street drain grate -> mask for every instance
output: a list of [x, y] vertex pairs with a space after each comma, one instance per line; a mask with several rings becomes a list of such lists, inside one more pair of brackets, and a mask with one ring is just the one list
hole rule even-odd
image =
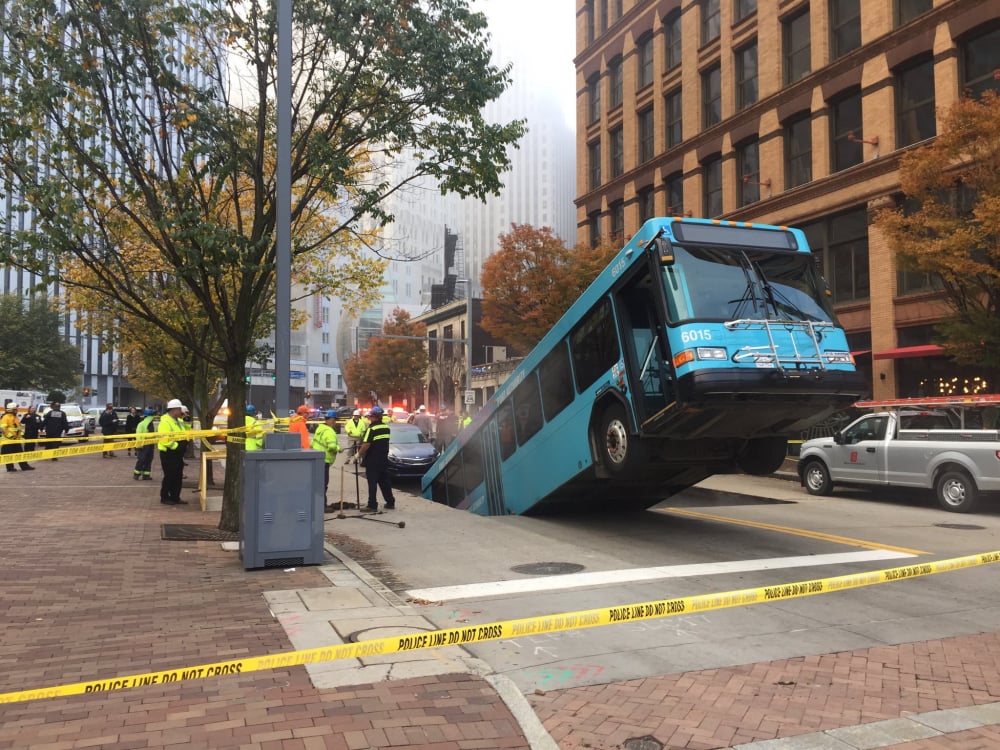
[[934, 524], [936, 527], [961, 530], [982, 530], [987, 527], [973, 524], [949, 523], [937, 523], [939, 524]]
[[512, 571], [518, 573], [532, 575], [555, 575], [579, 572], [584, 569], [583, 565], [565, 562], [541, 562], [539, 563], [525, 564], [512, 567]]
[[239, 536], [238, 532], [225, 531], [212, 526], [187, 524], [161, 524], [161, 540], [170, 541], [239, 541]]
[[636, 738], [631, 738], [624, 741], [622, 747], [626, 750], [663, 750], [665, 745], [652, 736], [647, 736]]

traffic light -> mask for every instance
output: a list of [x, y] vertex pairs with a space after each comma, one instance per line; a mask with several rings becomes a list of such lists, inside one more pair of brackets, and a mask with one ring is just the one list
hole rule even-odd
[[250, 384], [251, 382], [251, 376], [247, 375], [244, 380], [246, 384]]
[[83, 390], [83, 395], [86, 396], [90, 396], [91, 394], [91, 389], [88, 387], [84, 387]]

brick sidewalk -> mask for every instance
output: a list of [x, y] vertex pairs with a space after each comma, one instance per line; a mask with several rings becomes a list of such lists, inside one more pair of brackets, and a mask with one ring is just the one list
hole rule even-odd
[[[161, 522], [217, 525], [218, 513], [200, 513], [194, 491], [184, 490], [189, 506], [169, 507], [158, 504], [159, 470], [154, 466], [154, 483], [131, 480], [132, 461], [121, 451], [114, 461], [95, 456], [35, 462], [36, 472], [2, 474], [0, 545], [0, 601], [0, 693], [291, 650], [287, 636], [268, 610], [261, 594], [266, 591], [330, 586], [318, 569], [244, 571], [236, 553], [223, 551], [217, 542], [160, 541]], [[146, 687], [113, 694], [85, 695], [41, 701], [0, 705], [0, 747], [24, 750], [95, 747], [112, 749], [166, 747], [292, 749], [404, 747], [449, 750], [465, 748], [524, 748], [528, 745], [509, 711], [490, 685], [478, 677], [455, 675], [382, 683], [346, 690], [315, 690], [302, 666], [288, 669]]]

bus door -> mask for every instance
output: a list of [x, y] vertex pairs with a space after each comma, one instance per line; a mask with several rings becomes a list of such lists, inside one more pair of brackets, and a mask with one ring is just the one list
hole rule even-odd
[[622, 328], [622, 338], [628, 362], [629, 381], [633, 396], [632, 400], [640, 422], [664, 409], [673, 399], [672, 371], [665, 361], [667, 343], [663, 337], [664, 326], [660, 320], [658, 302], [654, 293], [653, 275], [644, 267], [640, 272], [617, 291], [617, 306]]

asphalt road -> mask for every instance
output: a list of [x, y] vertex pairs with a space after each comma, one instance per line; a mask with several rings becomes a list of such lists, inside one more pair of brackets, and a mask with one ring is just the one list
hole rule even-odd
[[[418, 484], [397, 482], [397, 510], [376, 517], [383, 521], [405, 521], [405, 528], [358, 518], [351, 510], [326, 526], [347, 553], [442, 628], [773, 585], [894, 567], [1000, 549], [1000, 502], [986, 503], [980, 515], [955, 515], [939, 509], [930, 495], [840, 491], [828, 498], [809, 497], [795, 482], [769, 478], [718, 476], [649, 510], [636, 513], [616, 512], [611, 499], [605, 512], [585, 516], [511, 517], [486, 518], [440, 506], [419, 497]], [[996, 593], [994, 564], [960, 571], [799, 599], [475, 644], [468, 649], [513, 680], [525, 692], [600, 683], [766, 660], [946, 637], [1000, 628], [1000, 603]], [[354, 501], [353, 477], [345, 482], [345, 500]], [[331, 482], [330, 500], [336, 500], [335, 484]]]

